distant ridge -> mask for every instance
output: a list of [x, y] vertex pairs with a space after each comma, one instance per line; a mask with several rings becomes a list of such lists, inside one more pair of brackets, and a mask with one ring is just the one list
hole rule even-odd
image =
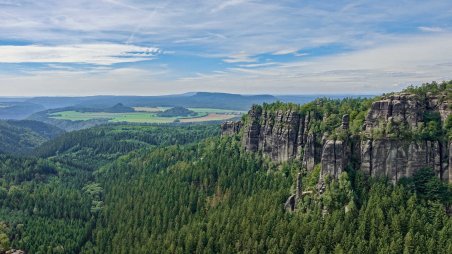
[[89, 108], [94, 111], [109, 108], [120, 103], [125, 107], [175, 107], [198, 108], [212, 108], [246, 111], [254, 104], [271, 103], [276, 101], [289, 102], [300, 104], [308, 103], [320, 97], [324, 97], [332, 99], [342, 99], [348, 97], [356, 98], [361, 97], [365, 98], [374, 97], [371, 95], [279, 95], [276, 96], [267, 94], [247, 95], [226, 93], [208, 92], [187, 92], [189, 93], [157, 96], [123, 96], [105, 95], [81, 97], [36, 97], [18, 100], [14, 100], [14, 98], [3, 98], [0, 101], [0, 119], [25, 119], [37, 112], [62, 108], [69, 108], [78, 109]]

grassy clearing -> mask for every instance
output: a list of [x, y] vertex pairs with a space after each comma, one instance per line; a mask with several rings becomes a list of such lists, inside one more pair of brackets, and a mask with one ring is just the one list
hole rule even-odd
[[[245, 111], [233, 110], [222, 109], [206, 108], [187, 108], [190, 110], [199, 113], [208, 113], [227, 114], [241, 114], [246, 113]], [[139, 112], [161, 112], [171, 108], [172, 107], [134, 107], [135, 110]]]
[[210, 113], [207, 115], [202, 117], [185, 119], [180, 119], [180, 122], [199, 122], [212, 121], [216, 121], [227, 120], [238, 116], [240, 115], [226, 114]]
[[[55, 119], [75, 121], [85, 121], [95, 119], [107, 119], [111, 122], [149, 123], [171, 123], [176, 121], [185, 122], [197, 122], [223, 120], [231, 119], [240, 115], [240, 112], [229, 110], [203, 108], [189, 108], [197, 113], [197, 116], [183, 117], [185, 116], [175, 117], [161, 117], [156, 115], [156, 113], [166, 109], [162, 107], [156, 108], [144, 108], [140, 107], [140, 111], [131, 113], [117, 113], [95, 112], [88, 112], [66, 111], [53, 113], [48, 117]], [[151, 112], [151, 110], [160, 110], [156, 111]]]

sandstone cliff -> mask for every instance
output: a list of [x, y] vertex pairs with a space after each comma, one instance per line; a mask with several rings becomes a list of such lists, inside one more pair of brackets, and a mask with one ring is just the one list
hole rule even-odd
[[[448, 140], [447, 135], [425, 136], [429, 119], [438, 115], [443, 126], [450, 113], [450, 102], [445, 94], [421, 96], [413, 94], [400, 93], [386, 96], [374, 101], [368, 110], [361, 130], [357, 133], [349, 132], [350, 118], [346, 113], [342, 118], [342, 122], [337, 125], [335, 131], [342, 134], [337, 136], [317, 132], [315, 126], [323, 123], [326, 120], [314, 112], [297, 108], [271, 109], [254, 105], [249, 112], [243, 125], [241, 133], [244, 149], [251, 152], [259, 152], [277, 162], [282, 162], [290, 160], [301, 160], [303, 167], [307, 170], [312, 170], [316, 164], [321, 163], [322, 175], [329, 175], [336, 177], [349, 166], [360, 169], [371, 176], [378, 177], [385, 176], [395, 182], [401, 178], [410, 176], [417, 170], [424, 167], [429, 167], [435, 170], [439, 178], [452, 183], [452, 141]], [[228, 127], [224, 134], [238, 133], [238, 128]], [[242, 126], [242, 123], [228, 124], [224, 126]]]

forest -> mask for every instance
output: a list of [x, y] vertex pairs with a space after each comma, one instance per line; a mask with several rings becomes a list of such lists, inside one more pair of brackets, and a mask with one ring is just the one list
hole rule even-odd
[[[294, 212], [285, 211], [283, 204], [293, 190], [296, 177], [302, 166], [298, 160], [276, 163], [259, 153], [244, 151], [240, 135], [221, 136], [218, 124], [175, 125], [110, 124], [64, 133], [58, 129], [31, 128], [27, 125], [4, 123], [5, 133], [28, 132], [34, 146], [26, 146], [26, 157], [12, 149], [1, 150], [0, 161], [0, 254], [15, 248], [29, 253], [291, 253], [452, 253], [451, 185], [439, 180], [432, 168], [424, 168], [394, 184], [385, 178], [372, 178], [351, 166], [336, 179], [326, 179], [325, 192], [304, 196]], [[357, 135], [374, 98], [358, 99], [347, 98], [339, 100], [320, 99], [302, 106], [277, 102], [260, 106], [267, 110], [292, 108], [301, 112], [314, 112], [316, 121], [311, 122], [315, 131], [340, 136], [337, 128], [344, 113], [350, 114], [350, 131]], [[426, 123], [427, 128], [403, 137], [431, 139], [439, 133], [450, 137], [452, 122], [450, 116], [444, 126], [436, 125], [437, 116], [431, 116]], [[452, 82], [407, 88], [406, 92], [419, 94], [449, 92]], [[303, 176], [303, 190], [314, 190], [320, 174], [320, 164]], [[0, 132], [1, 141], [10, 145], [24, 142], [5, 138], [13, 136]]]

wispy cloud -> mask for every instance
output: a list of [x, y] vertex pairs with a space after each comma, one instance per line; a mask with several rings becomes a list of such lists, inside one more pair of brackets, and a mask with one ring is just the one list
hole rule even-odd
[[443, 32], [444, 30], [443, 28], [439, 27], [433, 27], [425, 26], [422, 26], [418, 27], [418, 29], [424, 32]]
[[0, 46], [0, 63], [80, 63], [104, 65], [109, 65], [119, 63], [133, 62], [149, 60], [161, 52], [159, 48], [149, 48], [136, 46], [116, 44], [82, 44], [78, 45], [69, 45], [47, 46], [32, 45], [22, 46]]
[[298, 49], [283, 49], [276, 51], [271, 54], [275, 55], [280, 55], [293, 54], [297, 53]]
[[395, 8], [392, 0], [375, 1], [367, 0], [357, 2], [350, 0], [329, 2], [315, 1], [223, 0], [200, 1], [90, 0], [64, 0], [18, 1], [0, 0], [0, 74], [0, 84], [8, 84], [10, 88], [0, 85], [0, 93], [23, 91], [34, 93], [64, 93], [63, 83], [95, 93], [146, 93], [191, 91], [196, 90], [245, 92], [267, 92], [360, 91], [394, 89], [384, 84], [397, 84], [449, 77], [452, 72], [450, 49], [452, 39], [450, 35], [452, 2], [447, 0], [429, 1], [401, 1]]
[[242, 53], [234, 54], [229, 56], [225, 59], [223, 61], [227, 63], [248, 63], [257, 62], [257, 58], [254, 58], [244, 52], [240, 52]]

